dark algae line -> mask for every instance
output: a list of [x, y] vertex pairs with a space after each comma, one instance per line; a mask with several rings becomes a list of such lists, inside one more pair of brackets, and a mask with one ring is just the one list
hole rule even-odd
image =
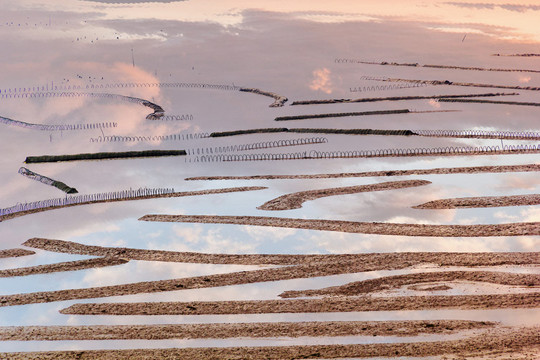
[[29, 156], [26, 158], [25, 163], [39, 163], [56, 162], [69, 161], [92, 160], [126, 159], [127, 158], [153, 157], [172, 156], [181, 156], [186, 155], [186, 150], [145, 150], [143, 151], [115, 152], [86, 153], [69, 155], [53, 155]]

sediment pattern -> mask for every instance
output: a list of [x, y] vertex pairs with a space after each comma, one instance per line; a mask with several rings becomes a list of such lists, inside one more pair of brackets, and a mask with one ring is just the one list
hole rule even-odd
[[540, 264], [540, 258], [538, 253], [517, 252], [497, 253], [490, 252], [478, 253], [453, 253], [443, 252], [433, 253], [423, 252], [401, 253], [338, 254], [310, 254], [306, 255], [296, 254], [215, 254], [139, 249], [116, 247], [108, 247], [88, 245], [68, 241], [39, 238], [31, 238], [22, 244], [26, 246], [53, 252], [106, 257], [117, 257], [135, 260], [175, 262], [215, 264], [270, 265], [294, 265], [316, 263], [332, 263], [336, 266], [348, 267], [351, 261], [357, 262], [358, 268], [354, 271], [369, 271], [383, 269], [398, 269], [424, 263], [430, 263], [442, 266], [487, 266]]
[[4, 258], [8, 258], [25, 256], [34, 255], [35, 253], [34, 251], [23, 249], [16, 248], [14, 249], [10, 249], [0, 250], [0, 259]]
[[328, 118], [341, 117], [364, 116], [379, 115], [402, 114], [412, 113], [409, 109], [401, 109], [399, 110], [388, 110], [370, 111], [358, 112], [336, 113], [317, 114], [307, 115], [285, 116], [275, 118], [274, 121], [280, 121], [303, 120], [309, 119]]
[[505, 294], [442, 296], [408, 296], [387, 298], [366, 296], [345, 298], [335, 297], [314, 299], [226, 301], [208, 302], [199, 301], [193, 302], [153, 302], [131, 303], [78, 303], [60, 311], [63, 314], [90, 315], [219, 315], [246, 314], [297, 313], [347, 312], [370, 311], [424, 310], [429, 309], [468, 309], [521, 308], [536, 308], [540, 299], [540, 293], [529, 293], [525, 294]]
[[319, 345], [285, 346], [243, 347], [209, 348], [156, 349], [114, 350], [66, 351], [33, 352], [15, 353], [0, 353], [0, 358], [16, 360], [23, 359], [35, 359], [46, 360], [72, 358], [97, 360], [102, 359], [185, 359], [199, 360], [214, 359], [243, 359], [247, 360], [262, 359], [324, 359], [354, 357], [386, 357], [407, 356], [414, 357], [453, 354], [461, 357], [474, 354], [501, 352], [505, 353], [518, 351], [531, 353], [530, 359], [534, 359], [538, 349], [538, 327], [530, 327], [514, 329], [498, 329], [491, 331], [486, 331], [481, 334], [467, 339], [446, 341], [407, 343], [358, 344], [350, 345]]
[[393, 170], [349, 173], [319, 174], [283, 175], [262, 175], [240, 176], [211, 176], [189, 177], [184, 180], [258, 180], [262, 179], [266, 180], [281, 179], [314, 179], [337, 178], [364, 177], [381, 177], [396, 176], [419, 175], [444, 174], [463, 174], [486, 173], [526, 172], [535, 172], [540, 171], [540, 164], [526, 164], [524, 165], [511, 165], [489, 166], [462, 167], [448, 168], [419, 169], [407, 170]]
[[104, 258], [100, 258], [59, 263], [12, 269], [0, 270], [0, 278], [9, 277], [25, 276], [39, 274], [43, 274], [57, 272], [73, 271], [101, 267], [106, 267], [124, 264], [130, 261], [126, 259], [106, 257]]
[[509, 206], [521, 206], [536, 205], [540, 204], [540, 194], [530, 194], [528, 195], [500, 196], [477, 197], [457, 198], [436, 200], [412, 207], [418, 209], [445, 209], [468, 208], [506, 207]]
[[536, 287], [540, 286], [540, 276], [537, 274], [519, 274], [499, 272], [479, 271], [446, 271], [442, 272], [426, 272], [383, 277], [379, 278], [349, 283], [344, 285], [314, 290], [291, 291], [287, 291], [279, 295], [284, 298], [329, 295], [334, 296], [338, 295], [343, 296], [354, 296], [399, 288], [408, 285], [412, 285], [424, 283], [437, 282], [467, 281], [474, 282], [484, 282], [503, 285], [508, 285], [526, 287]]
[[509, 223], [485, 225], [438, 225], [393, 223], [359, 222], [332, 220], [298, 219], [271, 217], [243, 216], [218, 216], [196, 215], [145, 215], [138, 220], [145, 221], [200, 223], [246, 225], [275, 227], [355, 233], [409, 236], [448, 237], [477, 237], [510, 236], [540, 235], [540, 222]]
[[458, 331], [476, 329], [486, 329], [496, 326], [495, 322], [448, 320], [437, 320], [433, 321], [382, 321], [304, 322], [248, 323], [228, 323], [165, 325], [116, 325], [106, 326], [102, 325], [86, 326], [38, 326], [0, 327], [0, 341], [47, 341], [70, 340], [103, 340], [136, 339], [152, 340], [171, 339], [217, 339], [247, 337], [255, 338], [264, 337], [280, 337], [285, 336], [293, 338], [307, 336], [415, 336], [421, 334], [450, 334]]
[[288, 210], [301, 208], [304, 202], [325, 197], [366, 192], [381, 191], [399, 189], [422, 186], [430, 184], [432, 183], [430, 181], [420, 180], [410, 180], [406, 181], [387, 182], [375, 184], [354, 186], [305, 191], [284, 195], [269, 201], [257, 208], [261, 210]]
[[492, 101], [488, 100], [468, 99], [447, 99], [443, 98], [438, 100], [439, 102], [460, 103], [476, 103], [495, 104], [508, 105], [527, 106], [531, 106], [536, 107], [540, 106], [540, 103], [532, 102], [526, 102], [504, 101]]

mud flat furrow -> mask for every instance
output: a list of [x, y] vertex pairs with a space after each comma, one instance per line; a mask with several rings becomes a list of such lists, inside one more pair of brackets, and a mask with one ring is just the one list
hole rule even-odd
[[364, 294], [399, 288], [406, 285], [414, 285], [423, 283], [438, 282], [465, 281], [480, 282], [484, 282], [503, 285], [507, 285], [527, 287], [536, 287], [540, 286], [540, 276], [537, 274], [518, 274], [498, 272], [480, 271], [447, 271], [443, 272], [428, 272], [391, 276], [349, 283], [341, 286], [337, 286], [314, 290], [292, 291], [287, 291], [279, 295], [284, 298], [290, 298], [311, 296], [330, 295], [354, 296]]
[[536, 205], [540, 204], [540, 194], [531, 194], [527, 195], [502, 196], [480, 197], [454, 198], [430, 201], [420, 205], [414, 206], [415, 209], [445, 209], [468, 208], [506, 207], [509, 206], [519, 206]]
[[145, 221], [172, 222], [195, 223], [226, 224], [276, 227], [354, 233], [411, 236], [456, 237], [477, 237], [510, 236], [540, 235], [540, 222], [511, 223], [484, 225], [437, 225], [392, 223], [358, 222], [334, 220], [301, 219], [249, 216], [222, 216], [200, 215], [145, 215], [138, 220]]
[[57, 272], [73, 271], [93, 268], [119, 265], [127, 263], [130, 260], [118, 258], [104, 257], [106, 258], [101, 258], [82, 260], [35, 266], [31, 267], [17, 268], [12, 269], [0, 270], [0, 278], [6, 277], [29, 276], [27, 275], [43, 274]]
[[540, 256], [533, 252], [516, 252], [496, 253], [492, 252], [476, 253], [453, 253], [443, 252], [431, 253], [427, 252], [393, 253], [343, 254], [310, 254], [306, 255], [272, 254], [215, 254], [183, 252], [95, 246], [60, 240], [37, 238], [33, 238], [26, 241], [23, 245], [52, 252], [97, 256], [116, 257], [135, 260], [222, 264], [267, 265], [294, 265], [314, 263], [324, 263], [345, 264], [351, 261], [363, 264], [362, 271], [379, 266], [383, 266], [388, 269], [397, 269], [423, 263], [434, 263], [440, 266], [487, 266], [540, 264]]
[[349, 173], [319, 174], [285, 175], [263, 175], [241, 176], [206, 176], [185, 178], [185, 180], [253, 180], [294, 179], [310, 179], [333, 178], [366, 177], [404, 176], [411, 175], [453, 174], [497, 173], [516, 172], [535, 172], [540, 171], [540, 164], [526, 164], [524, 165], [512, 165], [490, 166], [467, 167], [445, 168], [402, 170], [374, 171], [369, 172]]
[[414, 357], [452, 355], [458, 355], [460, 359], [469, 356], [479, 356], [502, 352], [506, 353], [527, 352], [533, 355], [528, 359], [534, 359], [534, 354], [540, 348], [538, 338], [539, 327], [529, 327], [516, 329], [500, 328], [485, 331], [481, 334], [462, 340], [404, 343], [355, 344], [347, 345], [317, 345], [283, 346], [207, 348], [138, 349], [122, 350], [89, 350], [67, 351], [0, 353], [0, 359], [9, 359], [13, 360], [26, 359], [54, 360], [59, 359], [126, 359], [189, 359], [196, 360], [219, 359], [242, 359], [246, 360], [257, 359], [326, 359], [352, 357], [386, 357], [391, 358], [407, 356]]
[[318, 299], [224, 301], [212, 302], [154, 302], [132, 303], [78, 303], [60, 311], [62, 314], [83, 315], [221, 315], [244, 314], [297, 313], [346, 312], [371, 311], [395, 311], [400, 310], [453, 309], [538, 308], [540, 303], [540, 293], [525, 293], [521, 294], [472, 295], [450, 296], [410, 296], [383, 298], [366, 296], [354, 297], [333, 297]]
[[419, 180], [411, 180], [407, 181], [399, 181], [365, 185], [323, 189], [298, 192], [284, 195], [269, 201], [257, 208], [261, 210], [288, 210], [301, 208], [304, 202], [325, 197], [366, 192], [381, 191], [406, 188], [415, 187], [431, 184], [431, 181]]
[[[461, 259], [459, 255], [448, 257], [442, 261], [437, 259], [438, 254], [432, 254], [426, 257], [397, 259], [397, 261], [384, 261], [384, 258], [374, 256], [370, 259], [363, 258], [359, 260], [345, 260], [337, 262], [313, 262], [300, 265], [249, 271], [244, 271], [221, 274], [164, 280], [140, 282], [108, 286], [74, 289], [5, 295], [0, 295], [0, 307], [81, 299], [99, 298], [147, 293], [207, 288], [303, 278], [317, 277], [389, 269], [398, 269], [426, 263], [429, 258], [436, 263], [443, 263], [455, 266], [479, 266], [480, 263], [473, 263], [475, 257], [468, 257], [468, 253]], [[504, 255], [497, 260], [497, 254], [491, 254], [491, 263], [499, 263], [504, 259]], [[538, 262], [538, 254], [530, 253], [530, 260]]]
[[[335, 99], [313, 100], [304, 100], [291, 102], [291, 105], [307, 105], [322, 104], [345, 103], [375, 102], [384, 101], [396, 101], [419, 100], [431, 99], [452, 98], [486, 97], [519, 95], [519, 93], [484, 93], [482, 94], [465, 94], [461, 95], [457, 94], [422, 96], [405, 96], [366, 98], [348, 99]], [[419, 80], [408, 80], [408, 82], [423, 82]], [[429, 81], [424, 83], [430, 83]]]
[[24, 249], [16, 248], [14, 249], [10, 249], [0, 250], [0, 259], [5, 258], [19, 257], [24, 256], [33, 255], [36, 253], [33, 251]]
[[20, 326], [0, 327], [0, 341], [47, 341], [70, 340], [104, 340], [137, 339], [151, 340], [170, 339], [203, 339], [208, 338], [217, 339], [247, 337], [251, 338], [268, 337], [279, 337], [286, 336], [291, 338], [309, 336], [416, 336], [420, 334], [448, 334], [464, 330], [492, 328], [498, 324], [494, 322], [455, 320], [421, 320], [419, 321], [376, 321], [308, 322], [245, 323], [229, 323], [162, 325], [117, 325], [69, 326]]
[[0, 222], [31, 214], [68, 207], [100, 203], [126, 201], [141, 200], [160, 198], [166, 198], [190, 196], [195, 196], [226, 193], [259, 190], [266, 189], [266, 187], [238, 187], [234, 188], [228, 188], [205, 190], [181, 192], [177, 192], [151, 195], [146, 195], [124, 198], [108, 199], [87, 201], [70, 204], [60, 205], [38, 208], [22, 211], [20, 211], [0, 216]]

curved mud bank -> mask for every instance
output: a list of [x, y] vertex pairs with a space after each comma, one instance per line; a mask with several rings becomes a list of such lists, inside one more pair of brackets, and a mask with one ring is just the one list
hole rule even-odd
[[193, 223], [222, 224], [245, 225], [288, 228], [353, 233], [388, 235], [415, 236], [440, 237], [483, 237], [540, 235], [540, 222], [507, 223], [503, 224], [481, 225], [437, 225], [369, 222], [358, 222], [335, 220], [301, 219], [270, 217], [248, 216], [222, 216], [200, 215], [145, 215], [138, 220], [145, 221], [170, 222]]
[[284, 195], [269, 201], [256, 208], [262, 210], [273, 210], [271, 211], [298, 209], [301, 208], [304, 202], [321, 198], [326, 197], [367, 192], [382, 191], [417, 187], [431, 184], [431, 181], [419, 180], [410, 180], [408, 181], [403, 181], [389, 182], [374, 184], [344, 187], [305, 191]]
[[476, 197], [456, 198], [436, 200], [415, 206], [412, 208], [419, 209], [448, 209], [471, 208], [505, 207], [512, 206], [523, 206], [536, 205], [540, 204], [540, 194], [531, 194], [527, 195], [501, 196]]
[[14, 249], [10, 249], [0, 250], [0, 259], [5, 258], [11, 258], [25, 256], [33, 255], [36, 253], [33, 251], [24, 249], [16, 248]]

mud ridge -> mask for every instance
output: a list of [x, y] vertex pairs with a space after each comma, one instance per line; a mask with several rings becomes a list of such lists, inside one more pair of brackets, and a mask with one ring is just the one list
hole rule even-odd
[[216, 359], [242, 359], [246, 360], [259, 359], [320, 359], [370, 357], [386, 357], [390, 358], [407, 356], [413, 357], [447, 355], [454, 354], [460, 357], [488, 355], [497, 352], [534, 351], [538, 350], [538, 327], [512, 329], [501, 328], [488, 331], [465, 340], [438, 341], [432, 342], [335, 345], [272, 346], [254, 347], [196, 348], [112, 350], [94, 350], [0, 353], [0, 358], [13, 360], [26, 359], [36, 359], [45, 360], [70, 358], [99, 360], [100, 359], [185, 359], [197, 360]]
[[397, 176], [420, 175], [443, 174], [465, 174], [488, 173], [523, 172], [535, 172], [540, 171], [540, 164], [527, 164], [523, 165], [512, 165], [490, 166], [464, 167], [403, 170], [371, 171], [373, 172], [345, 173], [323, 174], [283, 175], [262, 175], [240, 176], [206, 176], [185, 178], [185, 180], [258, 180], [263, 179], [267, 180], [280, 179], [311, 179], [334, 178], [365, 177], [376, 177]]
[[25, 276], [39, 274], [44, 274], [56, 272], [62, 272], [80, 270], [101, 267], [106, 267], [124, 264], [128, 262], [129, 260], [117, 258], [104, 257], [106, 258], [100, 258], [59, 263], [53, 264], [41, 265], [30, 267], [19, 268], [0, 270], [0, 278], [10, 277]]
[[469, 208], [507, 207], [508, 206], [523, 206], [536, 205], [540, 204], [540, 194], [531, 194], [527, 195], [499, 196], [476, 197], [456, 198], [436, 200], [428, 202], [412, 207], [416, 209], [446, 209]]
[[334, 220], [304, 219], [250, 216], [222, 216], [200, 215], [145, 215], [138, 220], [145, 221], [193, 223], [226, 224], [260, 226], [288, 228], [353, 233], [412, 236], [449, 237], [478, 237], [511, 236], [540, 235], [540, 222], [509, 223], [484, 225], [438, 225], [416, 224], [361, 222]]
[[108, 325], [78, 326], [20, 326], [0, 327], [0, 341], [48, 341], [71, 340], [107, 340], [134, 339], [149, 340], [172, 339], [220, 339], [246, 337], [250, 338], [269, 337], [281, 337], [285, 335], [290, 338], [309, 336], [382, 336], [416, 336], [420, 334], [449, 334], [459, 331], [475, 329], [484, 329], [496, 326], [495, 322], [455, 320], [437, 320], [431, 321], [421, 320], [419, 321], [365, 321], [301, 322], [249, 323], [222, 323], [167, 325]]
[[284, 195], [269, 201], [256, 208], [262, 210], [288, 210], [301, 208], [303, 203], [307, 201], [331, 196], [360, 193], [365, 192], [381, 191], [399, 189], [422, 186], [430, 184], [432, 183], [430, 181], [420, 180], [411, 180], [407, 181], [399, 181], [365, 185], [314, 190], [298, 192]]
[[244, 314], [297, 313], [345, 312], [374, 311], [420, 310], [433, 309], [492, 309], [515, 308], [537, 308], [540, 300], [540, 293], [528, 293], [524, 294], [469, 295], [451, 296], [410, 296], [383, 298], [367, 296], [353, 297], [332, 297], [320, 299], [265, 300], [228, 301], [206, 302], [201, 301], [185, 302], [151, 302], [129, 303], [78, 303], [59, 311], [63, 314], [78, 315], [221, 315]]
[[509, 285], [525, 287], [536, 287], [540, 286], [540, 276], [537, 274], [518, 274], [498, 272], [480, 271], [446, 271], [442, 272], [428, 272], [391, 276], [349, 283], [344, 285], [314, 290], [292, 291], [287, 291], [279, 295], [284, 298], [290, 298], [311, 296], [330, 295], [353, 296], [400, 288], [406, 285], [414, 285], [423, 283], [438, 282], [466, 281], [479, 282], [484, 282], [503, 285]]

